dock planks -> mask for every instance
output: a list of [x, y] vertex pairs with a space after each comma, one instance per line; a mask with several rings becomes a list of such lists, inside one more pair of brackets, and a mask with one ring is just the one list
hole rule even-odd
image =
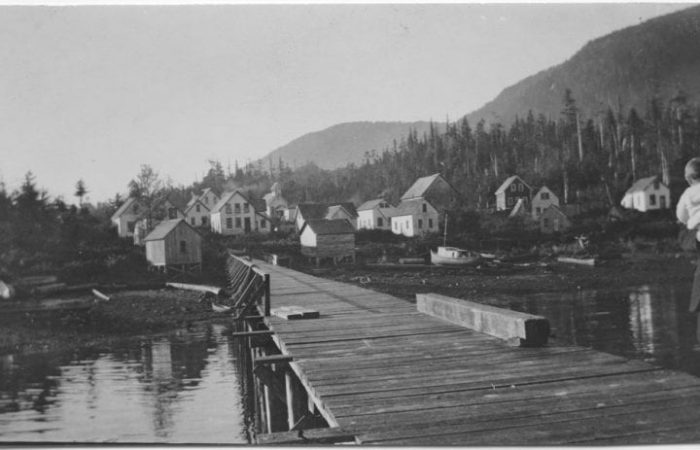
[[540, 348], [516, 348], [496, 339], [417, 312], [415, 305], [389, 295], [300, 273], [286, 268], [255, 261], [262, 270], [270, 274], [272, 307], [296, 306], [320, 311], [319, 318], [307, 321], [288, 321], [274, 316], [265, 319], [282, 353], [294, 359], [289, 363], [330, 424], [356, 436], [359, 443], [377, 445], [597, 445], [694, 443], [700, 440], [697, 424], [700, 419], [700, 378], [589, 349], [572, 346], [551, 346]]

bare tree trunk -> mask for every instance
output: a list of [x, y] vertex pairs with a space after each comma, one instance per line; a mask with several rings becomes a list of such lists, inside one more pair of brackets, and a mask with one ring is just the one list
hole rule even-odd
[[584, 157], [582, 140], [580, 122], [578, 109], [576, 112], [576, 122], [577, 138], [578, 150], [579, 162], [582, 162]]
[[635, 148], [635, 144], [636, 140], [634, 134], [631, 134], [630, 139], [630, 147], [631, 167], [633, 180], [637, 179], [636, 159]]

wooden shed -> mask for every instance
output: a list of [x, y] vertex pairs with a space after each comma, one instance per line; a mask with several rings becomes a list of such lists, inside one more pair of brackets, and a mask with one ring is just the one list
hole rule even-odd
[[182, 272], [201, 270], [202, 256], [202, 239], [199, 233], [182, 218], [160, 222], [144, 239], [146, 250], [146, 257], [150, 265], [165, 271], [172, 270]]
[[344, 219], [327, 220], [325, 219], [313, 219], [305, 221], [300, 233], [301, 251], [303, 255], [315, 259], [317, 266], [323, 258], [332, 258], [335, 265], [344, 258], [349, 257], [354, 263], [355, 259], [355, 231], [353, 225], [348, 221]]

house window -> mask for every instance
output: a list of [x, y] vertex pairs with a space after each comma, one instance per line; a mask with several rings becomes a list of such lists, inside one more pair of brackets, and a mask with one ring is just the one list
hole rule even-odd
[[422, 219], [419, 219], [418, 222], [418, 228], [421, 229], [422, 229], [423, 222]]
[[196, 212], [200, 212], [200, 205], [196, 205]]
[[515, 183], [511, 185], [511, 191], [513, 192], [517, 192], [517, 186]]
[[168, 215], [169, 219], [176, 219], [177, 217], [177, 209], [175, 208], [169, 208], [168, 211]]
[[227, 218], [226, 221], [226, 227], [229, 229], [231, 229], [233, 226], [232, 218]]
[[432, 229], [433, 227], [433, 219], [428, 219], [428, 225], [429, 229]]
[[657, 180], [655, 180], [653, 185], [654, 189], [654, 190], [658, 190], [659, 188], [659, 181]]
[[135, 221], [128, 221], [127, 224], [127, 229], [129, 232], [133, 232], [135, 228]]
[[519, 192], [523, 192], [524, 188], [525, 187], [521, 184], [518, 184], [518, 190]]
[[243, 206], [243, 212], [245, 213], [249, 212], [249, 205], [248, 203], [244, 203]]
[[190, 221], [193, 226], [195, 225], [195, 217], [191, 217]]
[[542, 192], [541, 195], [541, 199], [544, 200], [548, 200], [550, 197], [548, 192]]
[[235, 203], [235, 213], [239, 213], [241, 212], [240, 203]]
[[182, 240], [179, 242], [180, 246], [180, 253], [186, 253], [187, 251], [186, 241]]
[[264, 229], [266, 228], [266, 219], [265, 221], [264, 219], [260, 221], [260, 227]]
[[230, 214], [232, 213], [231, 206], [230, 204], [226, 204], [225, 209], [226, 214]]
[[383, 218], [379, 217], [378, 219], [377, 217], [377, 227], [383, 227]]
[[424, 203], [422, 206], [422, 210], [423, 212], [427, 212], [427, 204]]
[[207, 218], [205, 217], [201, 217], [201, 223], [203, 226], [207, 225]]
[[238, 217], [237, 216], [235, 223], [236, 228], [241, 228], [241, 219]]
[[654, 194], [650, 194], [649, 196], [649, 200], [650, 206], [655, 206], [656, 204], [656, 195]]
[[548, 228], [549, 226], [549, 220], [548, 218], [544, 218], [543, 220], [543, 224], [544, 228]]
[[536, 207], [536, 213], [539, 214], [541, 213], [541, 207]]
[[513, 198], [512, 197], [508, 197], [506, 200], [506, 205], [508, 206], [512, 206], [513, 202]]

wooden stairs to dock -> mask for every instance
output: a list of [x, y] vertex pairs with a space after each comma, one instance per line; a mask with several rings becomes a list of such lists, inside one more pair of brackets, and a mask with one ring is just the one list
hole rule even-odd
[[418, 312], [415, 305], [392, 296], [298, 272], [255, 260], [256, 267], [269, 275], [269, 303], [274, 307], [298, 307], [319, 311], [320, 317], [308, 320], [289, 320], [272, 316], [264, 318], [281, 353], [292, 358], [289, 364], [329, 424], [355, 436], [361, 444], [402, 446], [453, 445], [599, 445], [692, 443], [700, 441], [700, 378], [655, 367], [649, 364], [575, 346], [513, 347], [498, 339]]

